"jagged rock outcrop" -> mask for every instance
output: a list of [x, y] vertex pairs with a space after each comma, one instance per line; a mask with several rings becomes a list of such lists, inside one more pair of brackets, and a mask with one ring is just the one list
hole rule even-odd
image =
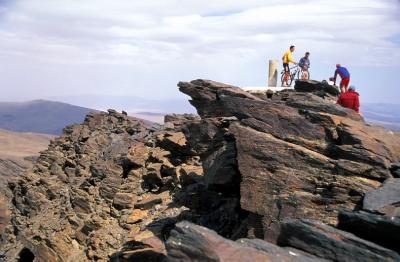
[[172, 204], [172, 193], [179, 188], [181, 179], [190, 184], [203, 174], [195, 152], [186, 146], [184, 135], [178, 131], [171, 130], [167, 131], [159, 126], [151, 126], [140, 120], [109, 110], [109, 113], [92, 113], [87, 116], [83, 124], [66, 127], [61, 137], [52, 141], [48, 149], [41, 154], [33, 169], [19, 178], [16, 182], [10, 182], [9, 186], [13, 193], [14, 212], [13, 227], [6, 229], [5, 237], [8, 243], [2, 247], [8, 257], [17, 257], [22, 247], [32, 252], [39, 261], [63, 261], [106, 260], [122, 247], [125, 242], [138, 241], [158, 235], [162, 238], [164, 224], [155, 222], [164, 218], [175, 218], [186, 208]]
[[[67, 127], [62, 136], [51, 143], [47, 151], [43, 152], [32, 170], [8, 185], [13, 194], [12, 226], [6, 228], [5, 243], [0, 254], [6, 258], [33, 257], [38, 261], [251, 261], [349, 261], [355, 256], [370, 261], [400, 261], [393, 233], [398, 231], [398, 219], [389, 219], [388, 215], [397, 216], [397, 194], [393, 192], [400, 156], [400, 134], [366, 124], [361, 116], [355, 112], [336, 105], [334, 87], [311, 81], [296, 82], [296, 89], [276, 93], [269, 99], [260, 94], [251, 94], [233, 86], [206, 80], [179, 83], [180, 91], [189, 95], [200, 116], [188, 115], [169, 115], [164, 126], [152, 125], [112, 110], [107, 113], [93, 113], [88, 115], [83, 124]], [[389, 234], [386, 241], [379, 241], [374, 237]], [[367, 229], [377, 235], [364, 234]]]
[[[360, 206], [365, 193], [379, 187], [385, 179], [392, 177], [390, 170], [391, 164], [400, 160], [400, 138], [397, 134], [378, 127], [367, 125], [357, 113], [334, 104], [332, 99], [324, 99], [321, 93], [326, 91], [315, 86], [308, 88], [318, 94], [302, 92], [287, 91], [276, 94], [273, 99], [263, 99], [231, 86], [205, 80], [196, 80], [189, 83], [183, 82], [179, 83], [180, 90], [191, 97], [191, 104], [195, 106], [202, 120], [190, 122], [185, 132], [191, 145], [198, 151], [202, 159], [206, 182], [209, 186], [226, 187], [234, 187], [240, 184], [240, 207], [251, 213], [251, 217], [258, 217], [262, 225], [257, 227], [257, 235], [263, 235], [263, 239], [275, 242], [280, 232], [280, 226], [284, 218], [312, 218], [334, 226], [337, 222], [338, 210], [342, 208], [354, 209]], [[299, 81], [295, 86], [305, 86], [308, 82]]]

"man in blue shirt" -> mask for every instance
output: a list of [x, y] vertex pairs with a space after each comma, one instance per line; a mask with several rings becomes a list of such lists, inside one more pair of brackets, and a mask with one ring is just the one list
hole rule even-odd
[[337, 74], [338, 75], [341, 77], [340, 88], [341, 92], [343, 93], [347, 92], [348, 87], [350, 82], [350, 74], [348, 70], [344, 67], [337, 63], [335, 73], [333, 79], [334, 85], [336, 85]]
[[302, 79], [309, 79], [309, 75], [308, 70], [310, 66], [310, 62], [309, 57], [310, 53], [308, 52], [306, 52], [304, 57], [300, 59], [300, 60], [298, 64], [302, 71]]

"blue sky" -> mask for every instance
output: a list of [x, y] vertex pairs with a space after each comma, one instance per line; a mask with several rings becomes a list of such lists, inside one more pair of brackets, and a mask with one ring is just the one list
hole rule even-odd
[[0, 87], [3, 101], [24, 100], [70, 96], [133, 96], [161, 100], [186, 98], [176, 90], [177, 81], [206, 78], [229, 83], [239, 86], [261, 86], [266, 84], [267, 61], [272, 58], [279, 59], [291, 44], [296, 45], [295, 59], [299, 59], [305, 51], [311, 52], [311, 77], [320, 80], [329, 78], [333, 73], [335, 63], [340, 63], [348, 67], [352, 75], [352, 83], [357, 86], [363, 102], [382, 102], [399, 103], [400, 92], [397, 86], [397, 76], [400, 71], [400, 2], [396, 0], [357, 0], [347, 1], [317, 0], [289, 1], [253, 0], [242, 1], [180, 0], [117, 1], [105, 0], [22, 0], [8, 1], [0, 0]]

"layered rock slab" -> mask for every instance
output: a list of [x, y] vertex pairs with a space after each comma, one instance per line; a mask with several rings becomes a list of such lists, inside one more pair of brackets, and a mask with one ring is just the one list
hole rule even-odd
[[256, 131], [250, 128], [237, 125], [230, 128], [236, 139], [239, 169], [242, 176], [241, 189], [241, 208], [262, 215], [265, 232], [265, 238], [272, 241], [277, 238], [280, 231], [280, 223], [285, 217], [300, 218], [304, 217], [318, 219], [326, 223], [335, 224], [337, 217], [337, 210], [343, 207], [354, 208], [361, 199], [355, 192], [366, 192], [374, 185], [362, 179], [357, 180], [351, 177], [337, 175], [333, 172], [336, 162], [323, 155], [300, 146], [279, 140], [271, 135]]
[[352, 233], [362, 238], [375, 243], [384, 247], [394, 250], [400, 254], [400, 218], [396, 217], [389, 217], [370, 213], [361, 211], [357, 212], [352, 212], [348, 210], [343, 210], [339, 212], [339, 219], [338, 228]]
[[[275, 95], [273, 99], [267, 99], [249, 94], [236, 87], [205, 80], [197, 80], [190, 82], [182, 82], [178, 84], [182, 92], [192, 97], [191, 104], [195, 106], [202, 120], [191, 122], [184, 132], [189, 142], [200, 154], [208, 186], [219, 187], [240, 182], [240, 200], [241, 208], [261, 217], [262, 229], [257, 235], [263, 235], [265, 239], [276, 242], [282, 221], [285, 217], [300, 218], [314, 218], [332, 225], [337, 224], [337, 213], [340, 208], [358, 209], [365, 193], [379, 187], [385, 179], [392, 177], [390, 171], [391, 163], [397, 162], [400, 156], [400, 138], [398, 134], [366, 124], [360, 115], [355, 112], [336, 105], [332, 96], [325, 88], [311, 87], [312, 93], [291, 91], [284, 91]], [[304, 92], [306, 83], [300, 83]]]
[[287, 261], [302, 262], [323, 261], [313, 256], [298, 250], [292, 249], [287, 250], [266, 242], [247, 239], [242, 239], [236, 242], [224, 238], [209, 229], [192, 224], [188, 222], [179, 222], [171, 232], [171, 236], [166, 243], [168, 261], [223, 261], [242, 262], [247, 261], [249, 262], [260, 261], [282, 262]]
[[375, 190], [367, 192], [364, 198], [363, 203], [363, 209], [372, 212], [376, 212], [390, 216], [395, 216], [400, 217], [400, 178], [394, 178], [390, 179], [387, 179], [381, 187]]
[[357, 237], [350, 233], [331, 227], [319, 222], [306, 219], [298, 220], [292, 220], [288, 219], [283, 224], [281, 234], [279, 238], [279, 243], [282, 245], [289, 245], [315, 255], [322, 258], [334, 261], [358, 261], [362, 262], [371, 261], [399, 261], [400, 257], [398, 253]]

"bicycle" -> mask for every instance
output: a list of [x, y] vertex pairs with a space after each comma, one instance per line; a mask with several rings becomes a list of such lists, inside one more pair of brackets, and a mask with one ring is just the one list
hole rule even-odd
[[[310, 74], [308, 70], [303, 70], [297, 65], [289, 69], [289, 76], [286, 76], [286, 73], [284, 69], [281, 73], [281, 86], [284, 86], [285, 81], [285, 77], [289, 77], [287, 80], [288, 86], [291, 86], [292, 83], [296, 76], [297, 76], [296, 80], [309, 80], [310, 76]], [[295, 69], [293, 72], [290, 70]]]

